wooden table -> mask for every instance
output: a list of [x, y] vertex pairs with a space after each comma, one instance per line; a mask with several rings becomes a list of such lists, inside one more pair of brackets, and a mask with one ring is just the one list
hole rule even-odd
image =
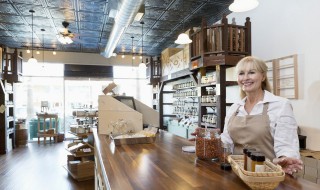
[[[38, 134], [37, 132], [38, 140], [38, 144], [40, 144], [40, 137], [43, 137], [44, 139], [44, 144], [46, 144], [46, 137], [49, 137], [51, 143], [51, 138], [52, 136], [55, 140], [55, 142], [57, 142], [58, 130], [58, 114], [41, 113], [37, 113], [38, 121]], [[46, 127], [46, 119], [49, 119], [49, 131]], [[41, 119], [43, 120], [43, 130], [41, 130], [41, 125], [40, 127]], [[53, 133], [49, 132], [52, 128], [54, 130]], [[55, 121], [54, 126], [53, 125], [53, 120]]]
[[[219, 163], [208, 161], [198, 160], [194, 153], [186, 153], [181, 151], [181, 147], [187, 145], [191, 145], [192, 143], [183, 138], [176, 136], [162, 130], [157, 136], [156, 142], [152, 144], [143, 144], [115, 146], [105, 135], [99, 135], [94, 129], [95, 149], [95, 157], [97, 169], [95, 181], [96, 189], [98, 185], [103, 186], [107, 189], [118, 190], [131, 190], [129, 189], [146, 190], [164, 190], [173, 189], [171, 190], [208, 189], [246, 190], [251, 189], [237, 176], [231, 171], [224, 171], [220, 169]], [[305, 180], [301, 178], [294, 178], [287, 175], [285, 179], [276, 189], [279, 190], [319, 190], [320, 186], [311, 182]]]

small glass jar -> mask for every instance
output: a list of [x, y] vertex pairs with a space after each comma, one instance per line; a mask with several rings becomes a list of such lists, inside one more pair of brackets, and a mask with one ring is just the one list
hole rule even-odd
[[231, 170], [231, 166], [229, 162], [228, 161], [228, 156], [232, 154], [232, 146], [229, 144], [225, 143], [221, 143], [221, 148], [220, 159], [219, 157], [220, 161], [220, 165], [221, 169], [226, 170]]
[[200, 159], [207, 160], [211, 159], [215, 160], [219, 158], [220, 156], [220, 135], [216, 129], [207, 129], [201, 128], [203, 129], [200, 129], [196, 137], [196, 156]]
[[247, 171], [252, 171], [251, 166], [252, 165], [251, 154], [254, 152], [256, 152], [256, 149], [252, 148], [248, 149], [247, 150]]
[[265, 171], [264, 160], [265, 162], [265, 157], [262, 153], [258, 152], [255, 152], [251, 154], [251, 161], [252, 159], [251, 170], [253, 172], [263, 172]]

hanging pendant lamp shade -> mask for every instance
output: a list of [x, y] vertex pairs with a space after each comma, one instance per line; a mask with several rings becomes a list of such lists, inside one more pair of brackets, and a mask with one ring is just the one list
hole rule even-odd
[[140, 70], [145, 69], [146, 69], [146, 65], [143, 61], [143, 26], [144, 22], [142, 20], [140, 23], [142, 27], [142, 38], [141, 42], [142, 40], [141, 53], [141, 61], [139, 65], [139, 69], [142, 69]]
[[229, 10], [233, 12], [243, 12], [251, 10], [257, 7], [259, 4], [258, 0], [234, 0], [234, 2], [229, 6]]
[[35, 11], [33, 10], [29, 10], [30, 14], [31, 12], [32, 18], [32, 50], [31, 48], [32, 52], [32, 55], [30, 59], [29, 58], [28, 63], [35, 64], [38, 62], [34, 57], [33, 54], [33, 15]]
[[175, 43], [178, 44], [188, 44], [192, 42], [192, 41], [187, 34], [183, 33], [181, 33], [178, 37], [176, 41], [175, 39]]
[[[188, 44], [192, 42], [192, 41], [187, 34], [183, 33], [181, 33], [175, 41], [176, 44], [182, 44], [180, 45], [187, 44]], [[184, 10], [184, 2], [182, 2], [183, 6], [183, 12]], [[184, 30], [184, 19], [183, 21], [183, 32]]]

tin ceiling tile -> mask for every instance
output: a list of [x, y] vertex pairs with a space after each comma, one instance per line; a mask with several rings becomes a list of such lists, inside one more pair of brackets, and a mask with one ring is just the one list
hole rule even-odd
[[[80, 37], [80, 40], [85, 41], [87, 41], [91, 43], [98, 43], [100, 40], [100, 38], [86, 37]], [[87, 47], [87, 44], [86, 45]]]
[[16, 4], [21, 3], [33, 5], [41, 5], [41, 3], [42, 5], [41, 0], [12, 0], [12, 2], [14, 2]]
[[161, 17], [161, 13], [162, 15], [164, 11], [165, 13], [165, 9], [156, 7], [147, 7], [146, 5], [145, 10], [145, 14], [143, 18], [144, 19], [154, 19], [154, 20], [159, 18], [160, 15]]
[[16, 15], [17, 14], [15, 10], [11, 4], [5, 3], [0, 3], [0, 14], [12, 14]]
[[95, 13], [82, 12], [78, 12], [79, 20], [79, 21], [83, 21], [94, 22], [103, 23], [104, 14], [103, 16], [103, 14]]
[[71, 0], [46, 0], [48, 6], [50, 7], [63, 8], [70, 9], [74, 9], [74, 5], [73, 2], [75, 1]]
[[79, 35], [81, 37], [100, 37], [101, 33], [100, 31], [96, 31], [84, 30], [80, 30]]
[[27, 25], [15, 24], [3, 24], [8, 30], [13, 31], [18, 31], [27, 32], [31, 32], [31, 28]]
[[85, 0], [80, 0], [79, 3], [79, 10], [82, 11], [87, 11], [97, 13], [97, 12], [100, 13], [104, 13], [106, 8], [107, 3], [105, 2], [107, 1], [104, 1], [100, 2], [102, 1]]
[[12, 35], [9, 31], [1, 30], [0, 31], [0, 36], [2, 37], [7, 36], [11, 36]]
[[102, 29], [102, 25], [98, 23], [88, 22], [79, 22], [80, 27], [79, 25], [80, 30], [87, 30], [91, 31], [89, 30], [101, 31]]
[[35, 6], [31, 4], [32, 5], [26, 4], [16, 4], [15, 6], [22, 15], [27, 16], [31, 15], [31, 12], [30, 14], [29, 10], [33, 10], [35, 11], [33, 15], [35, 17], [39, 16], [43, 17], [47, 17], [47, 13], [45, 9], [44, 10], [42, 6]]
[[50, 14], [52, 18], [56, 19], [67, 20], [75, 20], [75, 12], [73, 10], [67, 9], [49, 9]]
[[25, 23], [21, 18], [20, 16], [8, 15], [0, 15], [0, 22], [5, 23], [10, 23], [19, 24], [23, 24]]

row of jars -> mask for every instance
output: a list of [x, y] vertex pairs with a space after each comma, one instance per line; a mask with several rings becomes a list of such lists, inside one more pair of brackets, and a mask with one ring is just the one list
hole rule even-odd
[[194, 90], [190, 91], [179, 91], [173, 94], [173, 98], [180, 98], [193, 96], [197, 96], [198, 92], [197, 94], [197, 90]]
[[174, 90], [179, 89], [191, 87], [195, 87], [196, 86], [194, 82], [193, 81], [189, 81], [187, 82], [173, 85], [173, 88]]
[[207, 114], [209, 115], [204, 115], [202, 116], [202, 120], [200, 120], [204, 123], [212, 124], [216, 124], [217, 116], [212, 114]]
[[172, 105], [175, 106], [186, 106], [190, 107], [194, 106], [198, 104], [198, 102], [194, 102], [180, 101], [174, 101]]
[[204, 103], [215, 103], [217, 99], [216, 96], [217, 95], [210, 95], [206, 96], [201, 96], [201, 102]]
[[215, 74], [211, 74], [213, 75], [202, 76], [201, 78], [201, 82], [200, 80], [201, 84], [208, 84], [215, 83], [216, 82], [216, 78]]
[[176, 106], [178, 107], [174, 107], [174, 113], [172, 114], [178, 114], [187, 115], [198, 116], [198, 109], [195, 107], [182, 107]]

